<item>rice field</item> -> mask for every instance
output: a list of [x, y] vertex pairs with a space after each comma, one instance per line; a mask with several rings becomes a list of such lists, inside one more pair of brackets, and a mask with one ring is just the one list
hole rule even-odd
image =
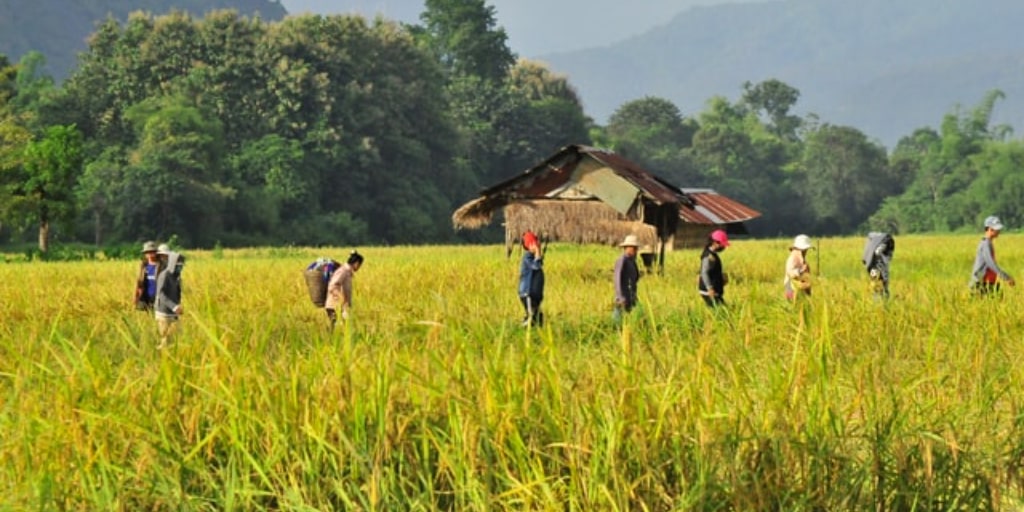
[[[782, 272], [790, 239], [737, 241], [721, 255], [730, 280], [725, 311], [709, 311], [694, 290], [699, 253], [693, 250], [668, 253], [663, 275], [644, 275], [639, 284], [642, 307], [619, 326], [611, 321], [613, 248], [556, 244], [546, 248], [545, 326], [525, 329], [516, 293], [519, 252], [507, 259], [499, 246], [359, 247], [367, 260], [355, 278], [354, 311], [349, 323], [330, 332], [323, 313], [310, 302], [300, 271], [320, 255], [343, 259], [350, 249], [264, 248], [185, 252], [184, 315], [172, 346], [158, 351], [155, 320], [130, 308], [136, 262], [0, 263], [0, 510], [651, 510], [741, 511], [756, 510], [1019, 510], [1024, 486], [1024, 329], [1022, 289], [1006, 288], [1000, 298], [972, 299], [966, 287], [978, 236], [897, 236], [890, 301], [872, 299], [860, 260], [863, 238], [823, 239], [808, 257], [816, 274], [812, 298], [791, 305], [782, 298]], [[1024, 276], [1024, 248], [1018, 235], [1006, 233], [996, 243], [1000, 265], [1017, 277]]]

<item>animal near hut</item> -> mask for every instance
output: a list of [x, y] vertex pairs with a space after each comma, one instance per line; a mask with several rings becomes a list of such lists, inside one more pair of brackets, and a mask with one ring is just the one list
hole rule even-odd
[[611, 151], [582, 145], [570, 145], [517, 176], [482, 190], [479, 196], [458, 208], [452, 218], [456, 229], [476, 229], [490, 224], [498, 212], [504, 215], [505, 239], [508, 254], [522, 233], [530, 229], [545, 240], [616, 245], [627, 235], [636, 235], [642, 245], [640, 252], [649, 268], [657, 254], [659, 267], [663, 269], [665, 252], [675, 249], [701, 246], [711, 230], [721, 228], [732, 234], [747, 234], [744, 222], [760, 216], [760, 212], [708, 189], [680, 188], [642, 168], [637, 164]]

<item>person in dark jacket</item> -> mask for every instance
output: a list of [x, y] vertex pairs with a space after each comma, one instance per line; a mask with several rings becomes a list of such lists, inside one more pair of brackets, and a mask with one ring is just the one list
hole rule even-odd
[[640, 275], [636, 260], [639, 245], [636, 235], [628, 235], [620, 245], [623, 249], [621, 256], [616, 261], [614, 267], [614, 278], [615, 293], [613, 319], [620, 321], [624, 313], [630, 313], [638, 304], [638, 297], [637, 288]]
[[725, 230], [718, 229], [711, 233], [701, 255], [700, 269], [698, 283], [698, 290], [703, 300], [709, 307], [724, 306], [724, 288], [726, 284], [726, 280], [721, 260], [719, 253], [725, 250], [730, 245]]
[[143, 256], [137, 276], [133, 302], [136, 309], [146, 311], [152, 311], [156, 293], [156, 280], [159, 263], [157, 252], [158, 247], [155, 242], [148, 241], [143, 244], [142, 252]]
[[154, 310], [160, 338], [158, 349], [166, 347], [176, 329], [177, 322], [181, 314], [183, 313], [181, 275], [185, 261], [185, 256], [171, 250], [166, 244], [161, 244], [157, 252], [160, 264], [156, 282], [156, 295], [154, 303]]
[[885, 299], [889, 298], [890, 266], [894, 254], [895, 242], [891, 234], [882, 232], [870, 232], [866, 240], [862, 261], [868, 274], [872, 291], [875, 297]]
[[525, 251], [521, 261], [518, 286], [518, 295], [525, 311], [525, 316], [523, 322], [524, 326], [532, 325], [539, 326], [543, 324], [543, 314], [541, 310], [541, 304], [543, 300], [545, 280], [543, 268], [543, 253], [538, 239], [534, 233], [527, 231], [522, 238], [522, 244]]

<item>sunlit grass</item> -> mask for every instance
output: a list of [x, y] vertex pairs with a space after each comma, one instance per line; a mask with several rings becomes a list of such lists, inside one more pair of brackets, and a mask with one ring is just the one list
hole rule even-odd
[[[190, 252], [184, 275], [186, 312], [172, 347], [158, 352], [154, 319], [129, 309], [134, 265], [124, 262], [6, 264], [0, 273], [0, 509], [75, 510], [343, 510], [970, 510], [1008, 508], [1020, 495], [1024, 442], [1020, 436], [1022, 333], [1019, 290], [1009, 288], [1000, 300], [970, 300], [966, 288], [976, 237], [899, 237], [894, 265], [891, 301], [872, 300], [859, 260], [863, 239], [824, 239], [809, 259], [817, 273], [812, 300], [794, 305], [782, 300], [782, 272], [788, 240], [738, 241], [722, 255], [730, 283], [727, 311], [709, 312], [695, 292], [696, 251], [669, 253], [663, 276], [645, 275], [640, 282], [641, 310], [619, 327], [611, 322], [611, 270], [617, 249], [555, 244], [547, 252], [546, 326], [526, 331], [515, 295], [518, 262], [496, 247], [420, 247], [360, 248], [368, 260], [356, 277], [353, 321], [330, 332], [322, 312], [309, 302], [300, 271], [317, 256], [343, 257], [347, 250], [261, 249]], [[1024, 258], [1014, 234], [999, 238], [1000, 264], [1016, 274]]]

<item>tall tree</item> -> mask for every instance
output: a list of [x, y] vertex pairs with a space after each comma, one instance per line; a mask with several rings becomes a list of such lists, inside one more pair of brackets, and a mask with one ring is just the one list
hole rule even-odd
[[991, 117], [995, 104], [1004, 94], [995, 89], [986, 94], [975, 108], [965, 112], [959, 107], [944, 116], [938, 132], [928, 129], [917, 130], [910, 138], [904, 138], [897, 147], [894, 158], [901, 166], [915, 173], [911, 182], [900, 196], [888, 199], [871, 219], [872, 225], [890, 225], [904, 232], [946, 231], [976, 224], [976, 200], [965, 193], [994, 160], [980, 157], [991, 146], [1004, 140], [1010, 131], [1005, 126], [991, 126]]
[[52, 126], [47, 129], [41, 138], [27, 143], [21, 167], [5, 177], [5, 186], [8, 200], [7, 213], [25, 224], [35, 222], [38, 228], [38, 247], [41, 252], [47, 252], [52, 228], [55, 223], [69, 225], [75, 216], [75, 203], [74, 190], [77, 177], [80, 173], [83, 161], [81, 133], [73, 126]]
[[473, 76], [492, 81], [502, 81], [515, 61], [515, 56], [507, 45], [507, 35], [504, 29], [497, 26], [495, 9], [483, 0], [425, 0], [425, 11], [421, 14], [428, 46], [451, 75]]
[[683, 117], [677, 106], [669, 100], [658, 97], [649, 96], [624, 103], [612, 115], [603, 131], [604, 143], [630, 159], [682, 186], [691, 186], [702, 180], [687, 149], [692, 146], [693, 137], [697, 130], [696, 120]]
[[149, 229], [153, 236], [166, 238], [176, 233], [186, 243], [210, 244], [221, 226], [220, 205], [233, 192], [221, 185], [221, 126], [218, 120], [207, 115], [185, 98], [170, 96], [141, 103], [128, 111], [125, 116], [136, 125], [138, 145], [131, 150], [131, 173], [127, 178], [132, 183], [124, 203], [132, 206], [139, 215], [135, 220], [139, 229]]
[[891, 193], [894, 185], [887, 169], [887, 157], [884, 148], [869, 141], [864, 134], [852, 127], [825, 124], [808, 135], [800, 165], [804, 180], [803, 196], [812, 209], [818, 221], [817, 231], [833, 234], [844, 234], [852, 232], [874, 212], [885, 197]]
[[743, 104], [754, 112], [767, 118], [769, 130], [776, 135], [785, 139], [794, 140], [797, 136], [797, 131], [801, 124], [801, 119], [789, 113], [800, 97], [799, 90], [777, 79], [770, 79], [756, 84], [747, 81], [743, 85], [744, 92], [741, 99]]

